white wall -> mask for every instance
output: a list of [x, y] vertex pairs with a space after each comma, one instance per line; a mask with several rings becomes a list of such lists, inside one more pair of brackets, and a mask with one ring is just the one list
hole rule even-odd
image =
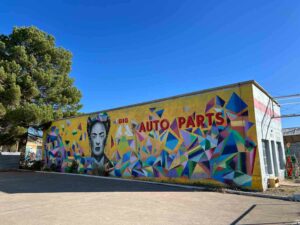
[[[253, 90], [254, 104], [256, 124], [257, 133], [258, 149], [260, 157], [260, 162], [262, 175], [263, 185], [264, 191], [267, 187], [267, 181], [269, 177], [273, 177], [277, 176], [280, 179], [284, 179], [284, 173], [283, 162], [285, 162], [285, 155], [283, 137], [282, 133], [281, 118], [272, 118], [280, 115], [280, 107], [276, 103], [257, 87], [253, 84]], [[265, 168], [265, 162], [263, 150], [263, 144], [262, 139], [266, 140], [269, 146], [268, 152], [269, 152], [269, 162], [267, 159], [267, 163], [269, 166], [269, 170]], [[281, 143], [281, 152], [278, 148], [277, 143]], [[274, 146], [271, 145], [273, 140]], [[283, 161], [279, 162], [281, 158]], [[271, 167], [272, 172], [269, 171]], [[274, 147], [274, 149], [271, 148]]]

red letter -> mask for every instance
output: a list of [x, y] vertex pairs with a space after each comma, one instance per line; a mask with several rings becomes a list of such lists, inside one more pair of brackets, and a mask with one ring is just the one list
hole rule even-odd
[[224, 122], [224, 118], [222, 117], [222, 113], [220, 112], [219, 111], [216, 115], [216, 121], [217, 119], [216, 124], [218, 125], [222, 125]]
[[179, 130], [180, 129], [181, 129], [183, 125], [186, 121], [187, 120], [183, 117], [178, 117]]
[[210, 127], [212, 124], [212, 115], [213, 117], [214, 113], [207, 113], [206, 115], [208, 118], [208, 122]]
[[153, 126], [152, 125], [152, 121], [147, 121], [146, 123], [147, 131], [150, 132], [152, 130]]
[[192, 116], [189, 116], [187, 121], [186, 128], [189, 128], [191, 125], [191, 127], [195, 127], [195, 124], [193, 119]]
[[200, 127], [201, 125], [201, 129], [203, 127], [204, 117], [203, 115], [196, 115], [196, 121], [197, 127]]
[[139, 132], [146, 132], [145, 126], [143, 122], [142, 122], [140, 127]]
[[159, 120], [156, 120], [152, 121], [154, 124], [154, 128], [157, 132], [158, 129], [158, 126]]
[[164, 119], [160, 122], [160, 126], [162, 130], [165, 130], [169, 128], [169, 121], [165, 119]]

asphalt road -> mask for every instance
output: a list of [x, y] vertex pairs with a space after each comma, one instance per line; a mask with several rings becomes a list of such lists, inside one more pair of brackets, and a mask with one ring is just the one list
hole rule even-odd
[[203, 192], [189, 189], [128, 181], [55, 174], [47, 174], [28, 172], [0, 172], [0, 225], [10, 224], [118, 224], [127, 225], [144, 224], [185, 224], [189, 225], [194, 224], [293, 224], [300, 220], [300, 203], [253, 197], [211, 192]]

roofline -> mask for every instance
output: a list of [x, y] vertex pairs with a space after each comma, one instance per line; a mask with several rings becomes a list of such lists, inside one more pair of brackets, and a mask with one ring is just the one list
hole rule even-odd
[[282, 130], [289, 129], [300, 129], [300, 127], [290, 127], [286, 128], [282, 128]]
[[216, 87], [188, 93], [182, 94], [177, 95], [163, 98], [149, 101], [140, 103], [132, 104], [130, 105], [113, 108], [89, 113], [84, 113], [80, 115], [73, 116], [55, 120], [51, 121], [51, 122], [69, 119], [86, 116], [96, 114], [102, 112], [112, 111], [124, 109], [132, 107], [142, 106], [143, 105], [156, 103], [168, 100], [189, 96], [206, 93], [211, 92], [216, 90], [232, 88], [238, 86], [242, 86], [248, 84], [252, 84], [254, 85], [270, 98], [279, 106], [278, 102], [261, 86], [254, 80], [247, 80], [249, 81], [245, 81]]
[[290, 128], [282, 128], [282, 131], [283, 137], [287, 137], [300, 136], [300, 131], [299, 133], [300, 127], [292, 127]]
[[254, 80], [252, 80], [250, 81], [245, 81], [247, 82], [251, 82], [252, 81], [255, 86], [257, 87], [265, 94], [271, 99], [272, 99], [273, 103], [274, 101], [280, 108], [280, 105], [267, 91], [259, 84]]

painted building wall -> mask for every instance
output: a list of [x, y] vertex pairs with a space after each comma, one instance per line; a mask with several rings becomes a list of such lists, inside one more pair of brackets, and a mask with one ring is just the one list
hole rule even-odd
[[279, 177], [280, 179], [284, 179], [285, 163], [285, 155], [283, 137], [282, 132], [281, 119], [273, 117], [280, 117], [280, 109], [279, 105], [253, 84], [254, 107], [255, 109], [255, 115], [257, 135], [257, 139], [258, 153], [261, 157], [260, 158], [261, 171], [262, 175], [263, 189], [265, 190], [267, 187], [267, 182], [268, 178], [273, 177]]
[[31, 140], [27, 141], [25, 153], [25, 161], [37, 161], [42, 160], [42, 143], [40, 139], [36, 140]]
[[253, 103], [252, 84], [245, 85], [181, 97], [174, 98], [162, 101], [82, 116], [74, 118], [52, 122], [51, 127], [44, 132], [44, 158], [48, 166], [64, 172], [71, 172], [122, 177], [142, 177], [160, 179], [172, 179], [183, 183], [196, 182], [218, 185], [231, 185], [251, 189], [262, 190], [261, 173], [257, 151], [257, 140], [255, 126], [255, 119]]

